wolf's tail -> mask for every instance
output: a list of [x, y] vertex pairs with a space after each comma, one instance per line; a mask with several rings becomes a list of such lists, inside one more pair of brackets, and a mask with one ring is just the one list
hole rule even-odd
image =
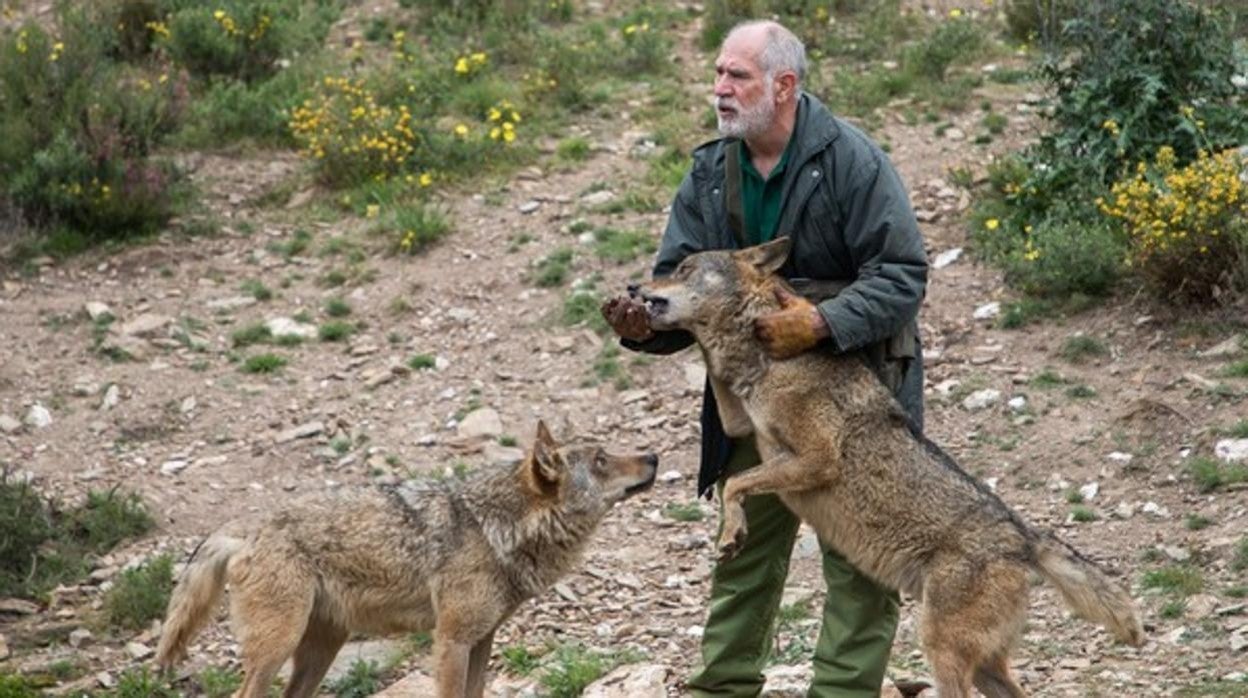
[[186, 656], [187, 647], [218, 605], [225, 587], [227, 563], [246, 546], [243, 539], [219, 530], [206, 539], [192, 557], [172, 594], [156, 655], [157, 664], [163, 669], [168, 669]]
[[1052, 536], [1043, 536], [1036, 546], [1036, 569], [1049, 581], [1057, 587], [1068, 604], [1079, 616], [1106, 627], [1122, 642], [1135, 646], [1142, 645], [1144, 638], [1144, 631], [1132, 600], [1126, 592], [1107, 578], [1103, 572], [1071, 547]]

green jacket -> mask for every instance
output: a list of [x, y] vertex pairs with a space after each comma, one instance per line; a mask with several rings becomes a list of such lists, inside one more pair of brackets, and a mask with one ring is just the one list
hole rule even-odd
[[[836, 117], [816, 98], [803, 92], [799, 101], [791, 158], [785, 170], [777, 235], [792, 237], [792, 256], [781, 273], [786, 277], [850, 282], [845, 289], [818, 305], [831, 331], [831, 350], [839, 352], [865, 351], [869, 361], [903, 361], [904, 377], [894, 388], [900, 402], [920, 431], [922, 424], [922, 365], [918, 342], [903, 346], [888, 341], [914, 325], [925, 291], [927, 272], [926, 252], [905, 188], [886, 155], [858, 129]], [[694, 150], [692, 166], [675, 196], [653, 273], [657, 278], [671, 273], [685, 256], [702, 250], [738, 247], [728, 225], [725, 198], [725, 139], [714, 140]], [[699, 491], [704, 491], [716, 480], [729, 453], [709, 389], [703, 407], [703, 457]], [[663, 332], [646, 342], [622, 342], [629, 349], [660, 354], [672, 353], [691, 345], [693, 337], [683, 332]]]

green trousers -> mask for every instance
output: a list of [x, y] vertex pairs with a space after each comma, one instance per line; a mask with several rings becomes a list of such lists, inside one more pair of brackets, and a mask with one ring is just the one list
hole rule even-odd
[[[748, 533], [742, 550], [733, 560], [717, 564], [713, 572], [708, 616], [702, 641], [703, 666], [686, 686], [693, 696], [757, 697], [763, 686], [762, 672], [772, 648], [775, 618], [783, 594], [791, 554], [800, 522], [775, 495], [758, 495], [745, 500]], [[865, 577], [834, 551], [822, 550], [822, 567], [827, 593], [822, 616], [822, 625], [813, 658], [814, 677], [807, 696], [814, 698], [878, 698], [898, 620], [898, 594]], [[726, 472], [730, 474], [758, 463], [758, 455], [750, 440], [737, 444]]]

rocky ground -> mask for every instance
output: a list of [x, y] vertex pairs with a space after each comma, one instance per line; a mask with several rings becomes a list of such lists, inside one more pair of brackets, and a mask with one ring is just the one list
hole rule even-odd
[[[607, 212], [646, 171], [647, 124], [628, 119], [588, 119], [575, 127], [594, 144], [590, 159], [573, 167], [548, 158], [509, 180], [443, 195], [455, 232], [415, 258], [381, 255], [365, 234], [369, 222], [329, 214], [292, 153], [187, 154], [184, 163], [226, 227], [222, 235], [191, 240], [169, 237], [111, 254], [91, 253], [64, 263], [43, 262], [32, 276], [4, 269], [0, 291], [0, 463], [68, 502], [113, 486], [139, 491], [159, 517], [157, 530], [99, 560], [90, 581], [55, 592], [48, 606], [0, 602], [0, 668], [35, 673], [68, 659], [78, 668], [53, 691], [67, 694], [110, 684], [125, 669], [147, 663], [159, 628], [126, 635], [102, 628], [96, 619], [102, 593], [118, 570], [166, 550], [182, 559], [205, 534], [231, 517], [266, 510], [306, 492], [515, 462], [541, 417], [561, 435], [598, 439], [618, 450], [643, 449], [661, 454], [660, 481], [653, 490], [621, 506], [604, 525], [583, 567], [504, 625], [496, 648], [581, 643], [608, 651], [634, 650], [647, 668], [626, 668], [612, 695], [675, 695], [695, 664], [713, 556], [716, 504], [694, 499], [702, 368], [695, 352], [650, 359], [623, 354], [614, 359], [625, 379], [611, 377], [603, 337], [589, 327], [560, 321], [569, 288], [539, 289], [530, 280], [533, 264], [561, 244], [577, 249], [570, 285], [611, 293], [648, 270], [648, 254], [621, 265], [596, 259], [584, 230], [606, 225], [661, 234], [665, 211]], [[1005, 135], [986, 148], [967, 144], [980, 115], [954, 115], [947, 130], [890, 119], [876, 130], [913, 193], [934, 268], [921, 316], [927, 371], [928, 433], [1033, 524], [1048, 527], [1114, 572], [1140, 602], [1149, 638], [1140, 650], [1113, 645], [1103, 631], [1071, 617], [1051, 588], [1035, 586], [1030, 623], [1012, 664], [1032, 695], [1248, 695], [1248, 608], [1244, 600], [1248, 489], [1239, 484], [1202, 493], [1185, 465], [1197, 457], [1243, 458], [1248, 442], [1225, 432], [1247, 416], [1248, 380], [1220, 377], [1225, 365], [1244, 356], [1242, 315], [1191, 315], [1127, 294], [1072, 317], [1006, 331], [994, 319], [1010, 296], [996, 272], [963, 253], [968, 192], [949, 177], [954, 167], [982, 174], [987, 158], [1032, 136], [1035, 97], [997, 84], [975, 95], [1011, 117]], [[795, 550], [787, 602], [817, 608], [823, 601], [816, 543], [805, 531]], [[781, 635], [779, 677], [802, 682], [803, 651], [817, 629], [817, 614], [795, 612]], [[427, 667], [428, 656], [405, 642], [359, 642], [344, 650], [340, 668], [361, 657], [398, 658], [390, 678]], [[907, 601], [889, 675], [896, 680], [922, 678], [928, 671], [916, 648], [913, 605]], [[236, 645], [219, 623], [196, 642], [187, 672], [235, 665]], [[1145, 572], [1175, 566], [1194, 569], [1201, 583], [1184, 603], [1145, 585]], [[314, 339], [328, 300], [342, 297], [360, 329], [343, 343]], [[257, 322], [310, 338], [296, 346], [235, 348], [231, 334]], [[239, 360], [269, 350], [289, 360], [274, 374], [244, 374]], [[1073, 357], [1063, 349], [1075, 335], [1094, 338], [1105, 352]], [[704, 75], [690, 70], [690, 119], [700, 113]], [[525, 692], [529, 680], [502, 676], [494, 688], [501, 696]], [[246, 284], [260, 281], [274, 294], [259, 301]], [[641, 85], [628, 105], [636, 113], [649, 97]], [[105, 311], [117, 319], [103, 331], [90, 317]], [[434, 357], [430, 368], [408, 367], [415, 354]], [[302, 251], [290, 247], [299, 229], [308, 233]]]

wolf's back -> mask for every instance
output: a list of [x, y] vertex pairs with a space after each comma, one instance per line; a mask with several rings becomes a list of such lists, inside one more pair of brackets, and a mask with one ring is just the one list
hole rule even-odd
[[160, 668], [167, 669], [185, 657], [187, 647], [217, 606], [224, 590], [227, 567], [230, 560], [246, 546], [246, 541], [222, 528], [203, 542], [192, 558], [174, 590], [168, 607], [156, 658]]
[[1134, 646], [1143, 644], [1144, 632], [1131, 597], [1091, 562], [1083, 558], [1071, 547], [1051, 536], [1042, 536], [1036, 545], [1036, 568], [1045, 578], [1056, 586], [1077, 615], [1106, 627], [1121, 641]]

